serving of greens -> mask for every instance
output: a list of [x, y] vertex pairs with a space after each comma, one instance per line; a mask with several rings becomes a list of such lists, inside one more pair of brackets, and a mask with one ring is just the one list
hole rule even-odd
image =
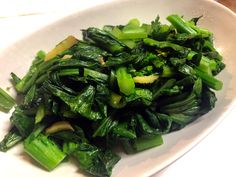
[[47, 53], [39, 51], [25, 76], [20, 79], [16, 74], [11, 73], [12, 82], [14, 87], [21, 99], [18, 103], [0, 88], [0, 110], [7, 112], [14, 106], [14, 110], [10, 118], [12, 126], [8, 133], [0, 143], [0, 151], [5, 152], [18, 143], [23, 142], [25, 152], [46, 169], [50, 171], [70, 157], [76, 159], [79, 163], [79, 167], [87, 173], [97, 176], [111, 176], [113, 168], [120, 158], [117, 152], [121, 149], [130, 155], [163, 144], [162, 135], [181, 129], [214, 108], [217, 99], [213, 90], [221, 90], [223, 84], [215, 76], [225, 68], [222, 57], [215, 49], [213, 43], [213, 35], [209, 30], [198, 27], [197, 22], [201, 17], [194, 18], [188, 21], [177, 15], [171, 15], [166, 18], [172, 24], [168, 25], [160, 23], [159, 16], [149, 24], [142, 23], [137, 19], [132, 19], [125, 25], [106, 25], [101, 29], [90, 27], [82, 31], [83, 40], [77, 39], [73, 36], [69, 36], [57, 45], [54, 49]]

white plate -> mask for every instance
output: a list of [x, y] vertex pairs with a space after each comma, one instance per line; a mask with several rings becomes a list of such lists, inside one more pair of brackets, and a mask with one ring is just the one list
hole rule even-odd
[[[222, 54], [227, 67], [218, 77], [224, 82], [224, 87], [222, 91], [217, 92], [218, 101], [215, 109], [206, 115], [179, 131], [164, 136], [164, 145], [133, 155], [129, 155], [121, 154], [122, 158], [120, 162], [115, 167], [113, 173], [113, 177], [122, 177], [149, 176], [160, 170], [176, 160], [194, 146], [219, 124], [224, 117], [230, 112], [235, 103], [236, 91], [235, 87], [236, 83], [235, 77], [233, 77], [236, 73], [236, 64], [235, 66], [236, 50], [234, 49], [236, 38], [236, 17], [232, 12], [220, 5], [212, 1], [202, 0], [194, 1], [196, 0], [122, 0], [113, 2], [83, 11], [79, 12], [58, 21], [47, 27], [42, 29], [10, 46], [0, 53], [0, 85], [4, 88], [10, 85], [8, 80], [10, 72], [12, 71], [21, 76], [26, 72], [36, 52], [41, 49], [47, 51], [67, 36], [71, 34], [81, 38], [80, 30], [92, 26], [102, 27], [105, 24], [124, 24], [131, 18], [135, 17], [144, 22], [149, 22], [155, 18], [158, 13], [164, 22], [165, 17], [170, 14], [175, 13], [183, 15], [187, 18], [204, 15], [204, 17], [199, 24], [215, 33], [215, 44]], [[64, 163], [54, 170], [53, 172], [49, 173], [39, 167], [22, 151], [22, 147], [19, 145], [11, 150], [7, 153], [0, 153], [0, 166], [1, 176], [8, 177], [21, 177], [25, 176], [44, 177], [50, 176], [51, 177], [65, 177], [84, 176], [73, 163]], [[6, 133], [9, 126], [8, 115], [0, 113], [0, 139]]]

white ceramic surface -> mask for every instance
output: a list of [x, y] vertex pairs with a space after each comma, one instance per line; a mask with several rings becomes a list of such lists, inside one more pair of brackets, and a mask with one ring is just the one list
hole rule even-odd
[[[223, 7], [211, 1], [203, 0], [177, 0], [122, 0], [113, 2], [76, 13], [59, 21], [28, 36], [0, 52], [0, 85], [4, 88], [10, 85], [9, 80], [9, 75], [12, 70], [21, 76], [26, 72], [30, 64], [35, 53], [41, 49], [47, 51], [60, 41], [70, 34], [81, 37], [80, 29], [92, 26], [102, 27], [105, 24], [119, 24], [126, 23], [129, 19], [134, 17], [138, 18], [144, 22], [149, 22], [159, 14], [162, 20], [165, 22], [164, 18], [168, 15], [174, 13], [183, 15], [187, 18], [198, 16], [203, 14], [204, 18], [201, 21], [200, 25], [214, 32], [215, 36], [215, 44], [222, 54], [227, 67], [218, 77], [224, 81], [224, 86], [223, 90], [217, 93], [218, 101], [215, 110], [209, 113], [183, 129], [177, 132], [164, 136], [165, 145], [133, 155], [128, 155], [122, 154], [122, 159], [116, 166], [113, 172], [113, 176], [118, 177], [129, 176], [148, 176], [152, 174], [173, 162], [190, 149], [216, 127], [217, 124], [228, 114], [235, 104], [236, 90], [234, 86], [236, 82], [235, 78], [233, 77], [236, 73], [236, 67], [235, 63], [236, 53], [234, 49], [234, 45], [236, 38], [236, 18], [234, 14]], [[20, 145], [6, 153], [0, 153], [0, 162], [1, 176], [8, 177], [18, 176], [19, 177], [27, 176], [44, 177], [50, 176], [51, 177], [65, 177], [84, 176], [73, 163], [65, 163], [61, 165], [53, 172], [49, 173], [38, 167], [26, 154], [22, 153], [22, 148]], [[9, 126], [8, 115], [0, 113], [0, 139], [4, 136]]]

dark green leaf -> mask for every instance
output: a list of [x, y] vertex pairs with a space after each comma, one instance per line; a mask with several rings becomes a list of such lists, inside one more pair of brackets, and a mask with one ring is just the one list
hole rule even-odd
[[94, 146], [84, 143], [81, 144], [80, 143], [75, 151], [74, 150], [73, 156], [78, 160], [80, 165], [79, 167], [86, 171], [87, 172], [93, 175], [103, 177], [109, 177], [111, 174], [113, 166], [120, 160], [120, 157], [114, 154], [110, 151], [103, 151]]
[[10, 119], [12, 124], [16, 127], [21, 135], [21, 136], [26, 137], [33, 131], [34, 127], [34, 122], [35, 122], [34, 118], [29, 116], [25, 114], [23, 110], [21, 110], [18, 106], [13, 113]]

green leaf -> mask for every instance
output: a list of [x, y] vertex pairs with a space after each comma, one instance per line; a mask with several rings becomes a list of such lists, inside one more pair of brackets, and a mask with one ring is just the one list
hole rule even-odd
[[102, 137], [108, 134], [109, 132], [115, 124], [114, 123], [110, 118], [104, 118], [100, 123], [93, 135], [93, 137], [98, 137], [96, 136]]
[[128, 126], [128, 122], [120, 122], [115, 125], [114, 126], [112, 129], [112, 134], [117, 137], [124, 138], [134, 139], [137, 138], [136, 133], [133, 129], [132, 131], [132, 126], [131, 128], [129, 124]]
[[93, 175], [103, 177], [109, 177], [111, 174], [114, 166], [120, 159], [120, 157], [114, 154], [110, 151], [103, 151], [94, 146], [84, 143], [80, 144], [79, 144], [77, 148], [74, 152], [73, 155], [78, 161], [80, 165], [79, 167], [86, 171], [87, 172]]
[[21, 110], [18, 106], [13, 113], [10, 119], [11, 123], [16, 127], [21, 135], [21, 136], [26, 137], [33, 131], [34, 127], [34, 118], [29, 116], [25, 114], [23, 110]]
[[148, 89], [146, 89], [136, 88], [134, 93], [130, 95], [127, 97], [125, 97], [125, 102], [129, 103], [133, 105], [139, 105], [150, 106], [152, 102], [153, 97], [152, 96], [152, 92]]
[[90, 85], [88, 86], [76, 96], [71, 95], [66, 93], [66, 92], [61, 91], [60, 89], [55, 86], [51, 84], [45, 84], [45, 86], [53, 95], [57, 96], [69, 106], [73, 112], [76, 112], [89, 119], [94, 120], [102, 119], [102, 116], [100, 112], [94, 111], [92, 110], [92, 106], [94, 101], [95, 89], [94, 87]]

